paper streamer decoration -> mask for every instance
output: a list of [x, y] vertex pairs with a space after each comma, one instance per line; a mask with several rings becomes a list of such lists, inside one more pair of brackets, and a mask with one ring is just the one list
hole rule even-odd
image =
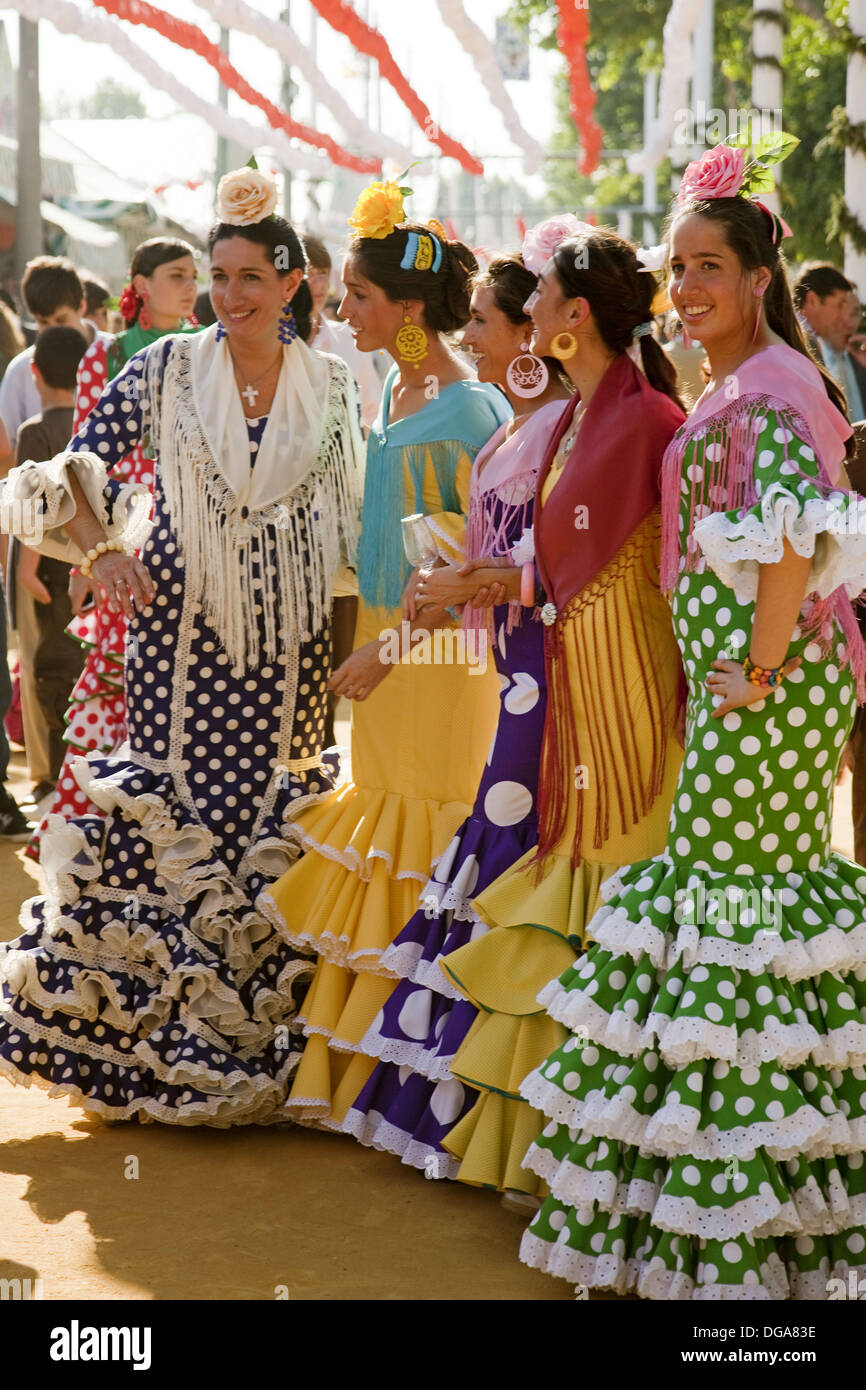
[[341, 93], [329, 83], [319, 67], [315, 55], [301, 41], [288, 25], [259, 12], [243, 0], [194, 0], [198, 7], [206, 11], [224, 28], [246, 33], [259, 39], [283, 58], [286, 63], [298, 69], [311, 89], [315, 101], [328, 109], [340, 124], [347, 138], [363, 152], [393, 159], [402, 169], [414, 159], [411, 150], [385, 134], [371, 129], [353, 110]]
[[328, 135], [293, 119], [285, 112], [250, 85], [232, 65], [224, 51], [215, 44], [196, 26], [178, 19], [144, 0], [92, 0], [95, 5], [117, 18], [151, 29], [179, 46], [204, 58], [218, 73], [223, 84], [243, 99], [263, 112], [273, 128], [325, 152], [333, 163], [360, 173], [376, 173], [381, 171], [381, 160], [353, 155]]
[[482, 82], [491, 100], [501, 115], [507, 131], [514, 144], [524, 151], [524, 169], [529, 174], [536, 172], [545, 158], [545, 149], [525, 131], [503, 80], [495, 49], [479, 26], [470, 19], [460, 0], [437, 0], [439, 10], [445, 24], [452, 30], [461, 46], [472, 58]]
[[[93, 13], [84, 13], [68, 0], [6, 0], [6, 7], [15, 10], [27, 20], [45, 20], [62, 32], [72, 34], [88, 41], [107, 45], [139, 75], [155, 88], [164, 91], [181, 106], [205, 119], [218, 133], [252, 151], [265, 147], [273, 150], [283, 167], [325, 178], [331, 170], [331, 162], [317, 155], [296, 149], [285, 134], [228, 114], [221, 106], [198, 97], [185, 85], [170, 75], [112, 20]], [[131, 132], [130, 159], [134, 156], [133, 137]]]
[[636, 174], [648, 173], [657, 168], [667, 155], [679, 112], [688, 106], [689, 84], [693, 70], [693, 54], [692, 37], [698, 21], [706, 6], [707, 0], [673, 0], [665, 21], [663, 33], [663, 69], [660, 81], [658, 105], [656, 119], [641, 151], [629, 156], [626, 161], [629, 172]]
[[586, 56], [586, 47], [589, 36], [589, 11], [585, 0], [556, 0], [558, 16], [557, 42], [566, 62], [568, 72], [570, 93], [570, 113], [577, 129], [582, 149], [578, 167], [582, 175], [589, 175], [598, 167], [602, 146], [603, 134], [593, 115], [596, 98], [590, 79]]
[[[447, 156], [456, 159], [466, 171], [475, 175], [483, 175], [484, 165], [458, 142], [442, 132], [427, 107], [402, 74], [383, 35], [364, 21], [350, 5], [341, 0], [311, 0], [314, 9], [332, 28], [348, 37], [356, 50], [377, 61], [381, 76], [392, 86], [413, 116], [427, 138]], [[426, 22], [423, 11], [419, 11], [419, 24]]]

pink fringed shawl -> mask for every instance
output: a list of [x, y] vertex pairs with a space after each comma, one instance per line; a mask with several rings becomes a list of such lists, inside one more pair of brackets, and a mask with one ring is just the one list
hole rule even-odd
[[[537, 478], [553, 433], [568, 401], [558, 399], [534, 411], [510, 436], [506, 436], [507, 425], [501, 426], [479, 452], [474, 460], [470, 485], [470, 499], [465, 544], [467, 559], [497, 558], [510, 555], [517, 539], [531, 526]], [[466, 604], [462, 619], [462, 627], [491, 630], [492, 611], [475, 609]], [[508, 603], [506, 631], [510, 633], [522, 620], [522, 606], [518, 600]]]
[[[758, 501], [754, 478], [755, 449], [761, 421], [768, 410], [776, 412], [784, 429], [813, 448], [819, 465], [817, 478], [803, 473], [794, 459], [787, 460], [794, 471], [827, 492], [840, 485], [846, 443], [853, 429], [828, 398], [822, 376], [812, 362], [796, 350], [780, 343], [750, 357], [724, 385], [702, 399], [666, 449], [662, 471], [662, 554], [660, 580], [662, 590], [673, 591], [682, 564], [679, 520], [683, 481], [689, 482], [689, 522], [685, 545], [685, 570], [695, 570], [701, 553], [694, 531], [696, 521], [715, 512], [746, 511]], [[849, 596], [842, 586], [825, 599], [814, 599], [800, 630], [820, 643], [826, 655], [832, 648], [833, 618], [837, 621], [846, 638], [847, 660], [857, 681], [859, 701], [866, 699], [866, 652]], [[682, 475], [688, 453], [689, 463], [686, 478]]]

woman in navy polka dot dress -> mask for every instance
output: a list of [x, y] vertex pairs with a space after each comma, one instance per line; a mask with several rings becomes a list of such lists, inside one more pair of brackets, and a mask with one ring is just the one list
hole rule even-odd
[[[20, 529], [45, 552], [75, 559], [91, 551], [93, 576], [129, 619], [125, 664], [130, 743], [115, 756], [80, 759], [76, 771], [81, 787], [107, 818], [51, 819], [41, 845], [47, 895], [24, 904], [21, 936], [0, 956], [0, 1074], [28, 1085], [33, 1079], [109, 1118], [225, 1126], [279, 1121], [302, 1042], [295, 1026], [296, 988], [313, 964], [287, 944], [262, 892], [292, 861], [287, 818], [331, 787], [331, 776], [321, 757], [330, 664], [328, 609], [339, 564], [353, 561], [359, 503], [361, 446], [355, 388], [342, 361], [309, 351], [303, 340], [311, 301], [296, 233], [265, 206], [256, 222], [220, 222], [211, 235], [212, 298], [221, 323], [197, 336], [170, 335], [129, 358], [65, 453], [45, 465], [26, 464], [10, 473], [3, 499]], [[147, 489], [108, 478], [106, 470], [148, 435], [155, 459], [154, 517], [140, 560], [133, 558], [149, 528]]]

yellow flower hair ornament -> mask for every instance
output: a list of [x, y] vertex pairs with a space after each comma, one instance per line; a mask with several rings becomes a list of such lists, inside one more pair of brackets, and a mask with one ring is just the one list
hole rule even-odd
[[396, 180], [373, 183], [361, 193], [353, 213], [348, 220], [357, 238], [383, 239], [391, 234], [399, 224], [405, 221], [404, 198], [412, 195], [413, 190], [400, 182], [414, 165], [410, 165]]

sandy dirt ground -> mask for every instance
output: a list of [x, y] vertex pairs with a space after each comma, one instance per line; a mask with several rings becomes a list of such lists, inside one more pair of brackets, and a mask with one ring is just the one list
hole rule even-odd
[[[15, 1088], [0, 1079], [0, 1278], [40, 1279], [43, 1299], [271, 1300], [277, 1297], [304, 1300], [571, 1300], [571, 1286], [520, 1265], [516, 1255], [525, 1219], [503, 1209], [494, 1193], [426, 1179], [391, 1156], [364, 1149], [352, 1139], [300, 1129], [175, 1129], [159, 1125], [107, 1125], [38, 1089]], [[16, 936], [19, 903], [39, 890], [39, 871], [15, 845], [0, 842], [0, 940]], [[837, 793], [833, 843], [851, 854], [850, 783], [847, 774]], [[29, 788], [18, 759], [11, 787], [20, 799]]]

